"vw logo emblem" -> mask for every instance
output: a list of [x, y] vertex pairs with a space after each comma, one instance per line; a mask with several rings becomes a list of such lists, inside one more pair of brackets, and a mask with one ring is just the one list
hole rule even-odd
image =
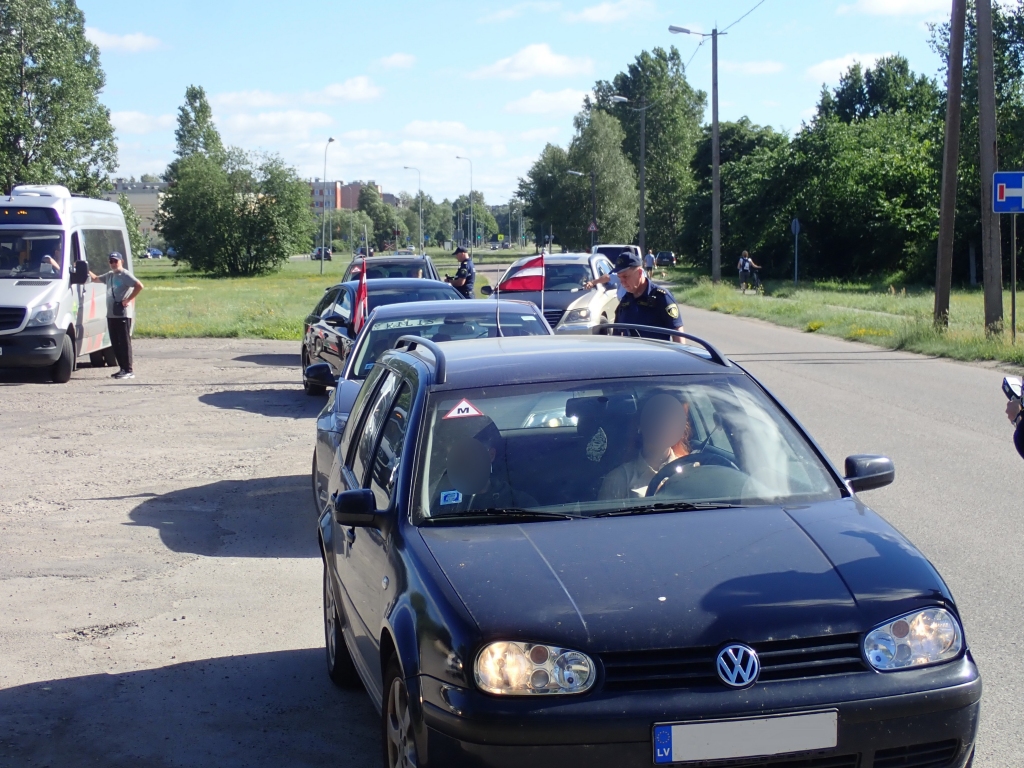
[[759, 676], [760, 670], [760, 663], [756, 652], [748, 646], [741, 644], [729, 644], [718, 653], [716, 666], [718, 674], [726, 685], [733, 688], [742, 688], [753, 684]]

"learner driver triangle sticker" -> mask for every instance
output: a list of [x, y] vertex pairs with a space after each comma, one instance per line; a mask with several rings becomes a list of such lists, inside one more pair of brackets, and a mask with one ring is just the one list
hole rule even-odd
[[442, 418], [446, 420], [462, 418], [483, 416], [483, 413], [479, 410], [466, 399], [463, 399]]

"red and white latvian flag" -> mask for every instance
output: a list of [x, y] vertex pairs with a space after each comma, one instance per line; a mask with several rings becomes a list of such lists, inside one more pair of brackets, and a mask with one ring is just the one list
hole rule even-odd
[[353, 320], [353, 329], [355, 333], [359, 333], [367, 318], [368, 314], [368, 298], [366, 276], [365, 261], [364, 260], [363, 268], [360, 273], [359, 282], [356, 292]]
[[545, 279], [544, 254], [525, 263], [515, 274], [499, 283], [498, 290], [502, 292], [507, 291], [543, 291]]

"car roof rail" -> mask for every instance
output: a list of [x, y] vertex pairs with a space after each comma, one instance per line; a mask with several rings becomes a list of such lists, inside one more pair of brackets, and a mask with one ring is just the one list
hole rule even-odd
[[435, 359], [434, 376], [436, 384], [444, 384], [446, 380], [446, 359], [444, 353], [438, 344], [434, 342], [418, 336], [410, 335], [406, 335], [399, 338], [396, 343], [394, 350], [406, 348], [410, 352], [414, 351], [418, 346], [422, 346], [429, 350], [433, 355]]
[[592, 335], [606, 335], [608, 331], [619, 330], [654, 333], [658, 333], [678, 337], [690, 341], [704, 348], [715, 363], [726, 367], [731, 366], [731, 362], [710, 343], [698, 337], [673, 329], [625, 323], [602, 323], [592, 327]]

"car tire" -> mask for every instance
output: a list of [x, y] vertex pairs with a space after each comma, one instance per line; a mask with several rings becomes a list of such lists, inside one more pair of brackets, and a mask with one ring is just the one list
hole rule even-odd
[[384, 680], [384, 692], [385, 700], [382, 709], [382, 738], [384, 765], [388, 768], [418, 768], [419, 762], [408, 691], [396, 656], [392, 656], [387, 665]]
[[326, 562], [323, 569], [323, 598], [325, 629], [325, 648], [328, 673], [332, 683], [341, 688], [357, 688], [361, 683], [344, 640], [341, 612], [334, 599], [333, 592], [329, 586], [329, 572]]
[[90, 365], [95, 368], [101, 368], [106, 365], [106, 361], [102, 352], [91, 352], [89, 356]]
[[65, 383], [69, 381], [75, 368], [75, 355], [74, 344], [71, 336], [66, 333], [63, 339], [62, 348], [60, 356], [56, 362], [52, 365], [51, 372], [51, 378], [54, 383]]
[[119, 366], [116, 355], [113, 347], [108, 347], [101, 351], [105, 361], [108, 367], [117, 367]]

